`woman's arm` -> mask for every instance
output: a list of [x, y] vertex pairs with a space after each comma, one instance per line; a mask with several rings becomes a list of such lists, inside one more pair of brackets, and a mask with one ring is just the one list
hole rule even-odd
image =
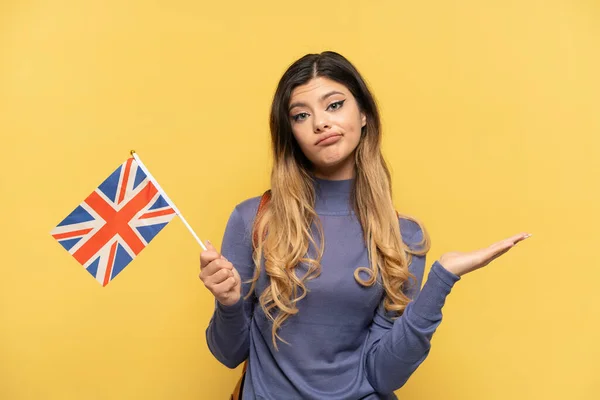
[[[443, 254], [432, 266], [427, 280], [421, 291], [408, 296], [414, 300], [405, 308], [403, 315], [392, 321], [381, 305], [375, 316], [369, 335], [370, 347], [365, 361], [368, 379], [376, 390], [382, 393], [390, 393], [404, 385], [411, 375], [429, 354], [432, 336], [442, 321], [442, 309], [446, 299], [455, 284], [463, 275], [484, 267], [519, 243], [532, 235], [525, 233], [520, 233], [481, 249], [469, 252], [451, 252]], [[425, 257], [414, 257], [410, 268], [421, 274], [425, 264]], [[416, 242], [420, 241], [418, 233]]]
[[[426, 358], [430, 350], [432, 337], [442, 319], [442, 309], [446, 298], [453, 286], [460, 278], [446, 270], [436, 261], [431, 268], [428, 278], [422, 290], [415, 289], [415, 298], [406, 308], [404, 312], [399, 318], [392, 320], [389, 313], [385, 312], [383, 305], [379, 307], [370, 330], [369, 336], [370, 346], [366, 359], [367, 376], [372, 386], [380, 393], [390, 393], [404, 385], [412, 374]], [[425, 257], [414, 257], [411, 266], [423, 275]]]
[[222, 255], [231, 262], [240, 275], [241, 281], [241, 297], [238, 302], [230, 306], [225, 306], [215, 299], [215, 309], [206, 331], [206, 338], [210, 351], [221, 363], [230, 368], [235, 368], [247, 358], [249, 350], [249, 330], [255, 302], [255, 298], [253, 295], [246, 300], [244, 299], [248, 292], [250, 285], [242, 283], [252, 278], [254, 269], [254, 263], [252, 257], [251, 227], [253, 219], [247, 220], [254, 217], [252, 208], [243, 203], [235, 208], [231, 215], [227, 224], [222, 243]]

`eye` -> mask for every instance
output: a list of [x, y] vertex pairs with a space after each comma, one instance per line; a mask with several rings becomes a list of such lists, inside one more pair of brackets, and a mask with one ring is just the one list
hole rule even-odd
[[309, 114], [305, 112], [303, 112], [292, 116], [292, 117], [296, 123], [297, 122], [304, 120], [308, 117]]
[[345, 101], [345, 99], [330, 104], [327, 109], [336, 110], [342, 107]]

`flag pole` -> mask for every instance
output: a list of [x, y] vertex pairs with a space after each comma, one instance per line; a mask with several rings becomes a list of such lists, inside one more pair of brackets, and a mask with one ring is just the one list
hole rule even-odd
[[162, 188], [137, 155], [136, 150], [131, 150], [130, 154], [136, 161], [143, 172], [147, 175], [148, 179], [152, 182], [159, 192], [165, 199], [175, 212], [180, 218], [186, 227], [200, 245], [205, 252], [207, 249], [206, 247], [196, 234], [180, 212], [173, 202]]

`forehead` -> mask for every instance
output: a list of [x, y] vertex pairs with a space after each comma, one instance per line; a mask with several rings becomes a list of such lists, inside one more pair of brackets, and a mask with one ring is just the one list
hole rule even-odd
[[313, 98], [317, 99], [324, 94], [333, 91], [337, 91], [349, 95], [350, 93], [348, 89], [344, 85], [325, 77], [317, 77], [312, 79], [308, 82], [295, 88], [291, 93], [290, 102], [301, 99], [306, 100]]

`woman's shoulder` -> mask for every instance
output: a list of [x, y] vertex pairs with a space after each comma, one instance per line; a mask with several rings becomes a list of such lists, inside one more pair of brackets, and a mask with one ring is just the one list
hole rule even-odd
[[247, 227], [252, 225], [254, 221], [256, 215], [258, 211], [259, 205], [264, 194], [248, 198], [236, 204], [232, 212], [231, 218], [235, 218], [242, 223]]

